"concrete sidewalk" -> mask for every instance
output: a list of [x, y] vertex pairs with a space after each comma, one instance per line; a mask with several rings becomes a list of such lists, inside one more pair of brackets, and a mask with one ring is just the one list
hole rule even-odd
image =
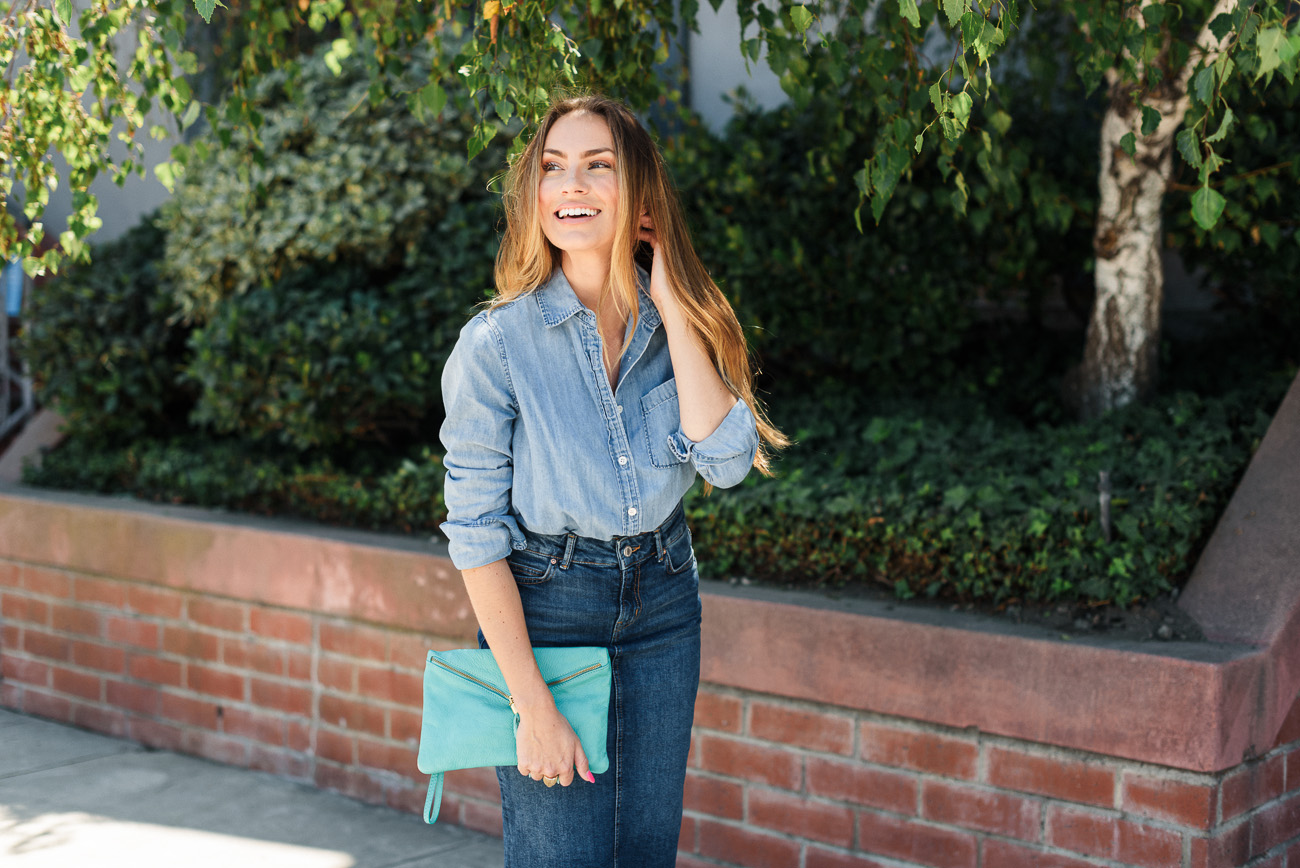
[[417, 816], [369, 805], [270, 775], [161, 751], [0, 709], [0, 866], [14, 868], [357, 868], [502, 868], [501, 841], [451, 825], [425, 826]]

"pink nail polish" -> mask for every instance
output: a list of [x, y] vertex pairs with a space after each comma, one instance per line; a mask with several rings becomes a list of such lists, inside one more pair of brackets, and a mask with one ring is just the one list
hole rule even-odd
[[586, 780], [590, 783], [595, 783], [594, 775], [589, 771], [586, 774]]

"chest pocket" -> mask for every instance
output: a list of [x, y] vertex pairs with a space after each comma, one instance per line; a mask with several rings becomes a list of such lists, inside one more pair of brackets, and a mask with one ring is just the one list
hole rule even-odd
[[683, 464], [683, 459], [677, 456], [670, 446], [669, 439], [680, 429], [679, 402], [674, 377], [656, 387], [641, 398], [643, 424], [651, 465], [661, 468], [675, 468]]

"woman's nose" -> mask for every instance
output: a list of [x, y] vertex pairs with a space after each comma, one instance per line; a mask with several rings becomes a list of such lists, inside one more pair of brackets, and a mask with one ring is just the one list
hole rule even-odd
[[563, 180], [563, 192], [568, 193], [581, 192], [585, 192], [586, 188], [586, 182], [584, 177], [580, 174], [581, 170], [575, 167], [567, 172]]

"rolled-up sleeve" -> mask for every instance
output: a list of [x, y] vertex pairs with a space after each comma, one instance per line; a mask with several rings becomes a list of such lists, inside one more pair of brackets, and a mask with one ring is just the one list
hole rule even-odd
[[446, 415], [439, 435], [445, 449], [445, 475], [444, 498], [449, 518], [439, 527], [449, 540], [449, 556], [459, 570], [483, 566], [506, 557], [514, 544], [524, 541], [509, 505], [513, 481], [512, 432], [518, 409], [502, 337], [486, 313], [481, 313], [465, 325], [444, 369], [441, 383]]
[[684, 435], [679, 427], [669, 440], [670, 448], [681, 461], [690, 460], [700, 475], [710, 484], [720, 488], [728, 488], [738, 484], [744, 479], [753, 463], [759, 443], [755, 418], [745, 402], [738, 399], [713, 432], [699, 441], [693, 441]]

